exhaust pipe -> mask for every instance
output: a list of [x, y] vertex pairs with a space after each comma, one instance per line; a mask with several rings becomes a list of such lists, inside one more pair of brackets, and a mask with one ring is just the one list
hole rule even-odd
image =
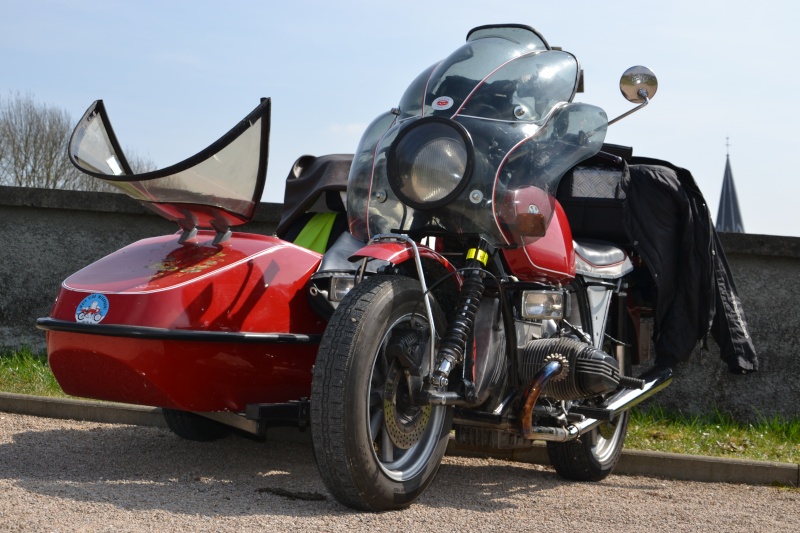
[[[673, 374], [672, 369], [667, 368], [652, 376], [648, 376], [642, 389], [624, 389], [611, 395], [608, 399], [606, 410], [612, 420], [620, 414], [630, 409], [668, 386], [672, 381]], [[605, 421], [593, 418], [587, 418], [582, 421], [562, 428], [528, 426], [524, 432], [524, 438], [549, 441], [564, 442], [572, 440], [594, 429]]]

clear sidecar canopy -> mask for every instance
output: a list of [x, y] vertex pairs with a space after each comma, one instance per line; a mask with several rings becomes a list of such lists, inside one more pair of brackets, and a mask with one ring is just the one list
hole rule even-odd
[[74, 130], [68, 148], [70, 160], [82, 172], [110, 183], [164, 217], [179, 224], [184, 229], [214, 229], [223, 233], [233, 226], [243, 224], [251, 220], [262, 194], [266, 177], [270, 120], [270, 99], [262, 99], [261, 103], [232, 129], [204, 150], [177, 164], [155, 171], [136, 174], [131, 169], [113, 131], [102, 100], [95, 101], [86, 112]]

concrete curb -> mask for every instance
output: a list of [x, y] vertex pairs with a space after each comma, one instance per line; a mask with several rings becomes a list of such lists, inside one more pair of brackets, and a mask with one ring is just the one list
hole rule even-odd
[[[800, 483], [800, 464], [769, 462], [631, 450], [624, 450], [621, 459], [614, 472], [623, 475], [636, 475], [688, 481], [740, 483], [757, 485], [778, 484], [799, 487]], [[42, 417], [118, 424], [167, 427], [160, 409], [134, 405], [42, 397], [18, 394], [0, 393], [0, 412], [4, 412]], [[452, 439], [447, 448], [448, 455], [472, 457], [489, 457], [549, 466], [546, 448], [542, 445], [520, 450], [498, 450], [458, 445]], [[276, 428], [270, 431], [270, 438], [297, 440], [299, 431], [289, 428]], [[310, 439], [310, 432], [300, 434]]]
[[[777, 484], [796, 487], [800, 486], [800, 465], [791, 463], [767, 462], [749, 460], [634, 450], [623, 450], [622, 456], [614, 471], [615, 474], [644, 476], [686, 481], [740, 483], [758, 485]], [[458, 445], [451, 441], [447, 451], [449, 455], [496, 458], [545, 465], [550, 465], [545, 444], [522, 450], [490, 450]]]
[[7, 393], [0, 393], [0, 412], [4, 412], [58, 419], [67, 419], [105, 423], [148, 426], [167, 427], [160, 409], [135, 405], [113, 403], [105, 403], [93, 401], [45, 397]]

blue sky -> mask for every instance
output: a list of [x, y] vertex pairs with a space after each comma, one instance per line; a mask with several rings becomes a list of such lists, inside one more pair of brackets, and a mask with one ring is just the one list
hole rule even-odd
[[124, 150], [147, 157], [161, 167], [176, 163], [206, 147], [254, 108], [262, 95], [273, 98], [271, 149], [265, 201], [282, 202], [283, 182], [293, 161], [300, 155], [353, 152], [364, 128], [376, 115], [396, 105], [405, 88], [418, 73], [462, 44], [469, 29], [479, 25], [509, 22], [533, 25], [552, 44], [576, 54], [584, 68], [587, 90], [575, 99], [601, 106], [611, 118], [630, 108], [617, 89], [620, 74], [629, 66], [643, 64], [655, 70], [661, 86], [649, 107], [610, 127], [606, 141], [633, 146], [635, 154], [669, 160], [692, 171], [716, 217], [729, 137], [732, 169], [747, 232], [800, 236], [800, 176], [793, 158], [800, 150], [800, 103], [793, 95], [800, 85], [796, 55], [800, 47], [800, 3], [788, 0], [631, 2], [609, 1], [538, 2], [533, 0], [436, 2], [424, 1], [382, 2], [361, 0], [272, 2], [245, 0], [234, 2], [147, 0], [0, 0], [0, 94], [29, 93], [38, 101], [63, 108], [77, 121], [94, 99], [103, 99]]

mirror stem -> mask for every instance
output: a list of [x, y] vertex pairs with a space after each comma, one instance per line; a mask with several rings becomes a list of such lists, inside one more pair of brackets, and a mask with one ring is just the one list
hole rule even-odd
[[648, 105], [650, 101], [645, 90], [641, 89], [638, 94], [645, 100], [643, 102], [634, 108], [611, 120], [608, 123], [609, 126], [622, 119], [630, 115]]

